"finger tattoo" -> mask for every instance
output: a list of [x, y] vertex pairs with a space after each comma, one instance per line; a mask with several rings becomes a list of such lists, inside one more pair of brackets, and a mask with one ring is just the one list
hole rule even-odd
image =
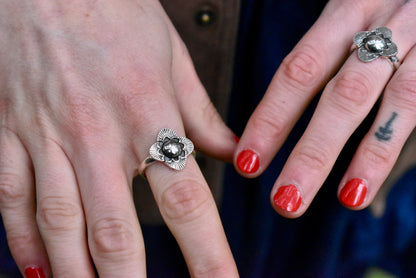
[[377, 132], [375, 132], [375, 134], [376, 138], [380, 141], [388, 141], [392, 138], [393, 130], [392, 125], [394, 121], [398, 115], [396, 112], [393, 112], [390, 118], [385, 124], [384, 126], [380, 126]]

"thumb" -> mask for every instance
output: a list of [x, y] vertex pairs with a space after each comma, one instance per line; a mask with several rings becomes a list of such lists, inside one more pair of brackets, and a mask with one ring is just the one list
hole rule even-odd
[[172, 70], [173, 82], [175, 89], [179, 107], [187, 135], [195, 144], [198, 149], [209, 156], [230, 162], [232, 161], [234, 152], [238, 141], [234, 133], [227, 127], [211, 101], [204, 87], [200, 81], [197, 75], [192, 62], [185, 45], [181, 40], [175, 44], [174, 42]]

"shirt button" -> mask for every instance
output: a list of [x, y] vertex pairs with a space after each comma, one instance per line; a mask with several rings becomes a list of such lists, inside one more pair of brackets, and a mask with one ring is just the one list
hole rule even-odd
[[195, 20], [197, 24], [203, 27], [205, 27], [209, 26], [215, 21], [216, 17], [214, 10], [210, 7], [208, 6], [204, 6], [197, 12], [195, 16]]

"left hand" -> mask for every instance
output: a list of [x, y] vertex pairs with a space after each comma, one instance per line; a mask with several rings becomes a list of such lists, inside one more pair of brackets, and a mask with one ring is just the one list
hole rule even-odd
[[[346, 206], [353, 209], [362, 209], [369, 205], [391, 170], [406, 140], [416, 125], [416, 1], [393, 1], [361, 0], [353, 1], [331, 0], [317, 21], [285, 59], [275, 75], [263, 99], [251, 117], [241, 138], [235, 157], [235, 164], [238, 171], [246, 177], [256, 177], [264, 171], [313, 97], [325, 86], [317, 108], [306, 130], [289, 157], [272, 190], [271, 201], [274, 208], [283, 216], [293, 218], [303, 214], [330, 172], [344, 145], [373, 107], [383, 92], [382, 103], [372, 126], [360, 144], [341, 182], [338, 192], [340, 201]], [[356, 50], [349, 56], [353, 36], [359, 31], [372, 30], [380, 26], [385, 26], [392, 30], [392, 41], [399, 47], [397, 56], [402, 63], [396, 72], [386, 57], [381, 57], [367, 63], [360, 61]]]

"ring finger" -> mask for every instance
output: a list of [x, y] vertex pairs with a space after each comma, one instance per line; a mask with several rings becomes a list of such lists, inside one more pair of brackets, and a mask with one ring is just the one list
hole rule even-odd
[[339, 194], [340, 201], [347, 207], [360, 209], [369, 205], [391, 170], [406, 140], [416, 125], [416, 115], [415, 76], [416, 70], [415, 66], [416, 62], [416, 48], [413, 47], [385, 90], [383, 100], [379, 112], [371, 129], [361, 143], [341, 183]]
[[[206, 182], [193, 156], [189, 155], [186, 161], [186, 166], [181, 171], [173, 170], [162, 162], [158, 162], [148, 166], [145, 172], [162, 215], [166, 223], [175, 237], [182, 251], [192, 277], [237, 277], [238, 275], [235, 265], [219, 216], [214, 199]], [[162, 111], [167, 111], [162, 114], [158, 113], [152, 116], [153, 122], [137, 132], [136, 150], [139, 160], [144, 161], [149, 151], [149, 147], [156, 141], [157, 131], [168, 127], [173, 129], [180, 137], [184, 137], [185, 133], [180, 113], [174, 102], [165, 101]]]

